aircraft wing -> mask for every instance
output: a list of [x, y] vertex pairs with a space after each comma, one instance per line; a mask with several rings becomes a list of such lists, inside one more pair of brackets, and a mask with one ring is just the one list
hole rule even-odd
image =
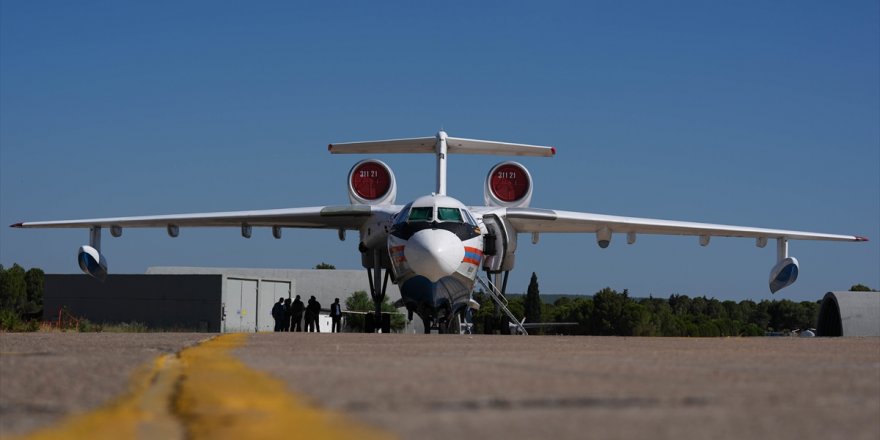
[[762, 239], [814, 240], [847, 241], [868, 241], [865, 237], [857, 236], [738, 226], [692, 222], [606, 215], [534, 208], [510, 208], [493, 211], [484, 208], [476, 212], [493, 212], [507, 219], [516, 231], [522, 233], [597, 233], [606, 228], [613, 233], [704, 236], [739, 237]]
[[372, 216], [374, 212], [396, 213], [400, 206], [341, 205], [337, 206], [311, 207], [245, 211], [219, 212], [127, 217], [120, 217], [15, 223], [12, 227], [25, 228], [52, 228], [133, 227], [139, 228], [176, 226], [181, 227], [231, 227], [252, 226], [339, 229], [357, 229]]

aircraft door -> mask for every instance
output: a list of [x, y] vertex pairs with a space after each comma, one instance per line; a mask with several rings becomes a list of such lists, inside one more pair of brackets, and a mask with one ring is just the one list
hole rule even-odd
[[484, 237], [484, 252], [483, 269], [491, 273], [494, 273], [513, 270], [515, 260], [515, 254], [517, 239], [515, 230], [506, 222], [496, 214], [488, 214], [483, 216], [483, 223], [486, 230]]

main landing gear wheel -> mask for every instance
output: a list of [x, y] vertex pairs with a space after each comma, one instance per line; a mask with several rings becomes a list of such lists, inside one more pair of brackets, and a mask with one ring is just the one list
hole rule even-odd
[[364, 327], [364, 333], [375, 333], [379, 329], [383, 333], [391, 333], [391, 315], [387, 313], [380, 314], [381, 318], [377, 321], [376, 315], [372, 313], [365, 314]]
[[460, 317], [456, 315], [451, 317], [447, 320], [445, 325], [446, 329], [445, 333], [452, 334], [460, 334], [462, 329], [462, 325]]
[[364, 317], [364, 333], [374, 333], [376, 329], [375, 315], [371, 313], [367, 313]]
[[384, 312], [381, 316], [381, 331], [386, 334], [391, 332], [391, 314], [385, 313]]

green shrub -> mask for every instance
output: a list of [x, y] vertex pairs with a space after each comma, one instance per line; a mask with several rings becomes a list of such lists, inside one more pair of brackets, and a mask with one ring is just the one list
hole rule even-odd
[[33, 332], [39, 330], [39, 321], [33, 320], [25, 320], [20, 317], [19, 314], [9, 309], [0, 309], [0, 330], [12, 332]]
[[93, 323], [87, 319], [82, 319], [78, 322], [77, 329], [78, 332], [102, 332], [102, 325]]

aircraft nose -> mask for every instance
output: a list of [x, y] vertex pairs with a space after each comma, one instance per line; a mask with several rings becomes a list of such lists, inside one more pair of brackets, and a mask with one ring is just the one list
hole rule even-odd
[[434, 282], [455, 272], [460, 265], [464, 256], [464, 247], [460, 239], [454, 233], [441, 229], [426, 229], [417, 232], [409, 239], [404, 250], [405, 259], [416, 273], [425, 277]]

